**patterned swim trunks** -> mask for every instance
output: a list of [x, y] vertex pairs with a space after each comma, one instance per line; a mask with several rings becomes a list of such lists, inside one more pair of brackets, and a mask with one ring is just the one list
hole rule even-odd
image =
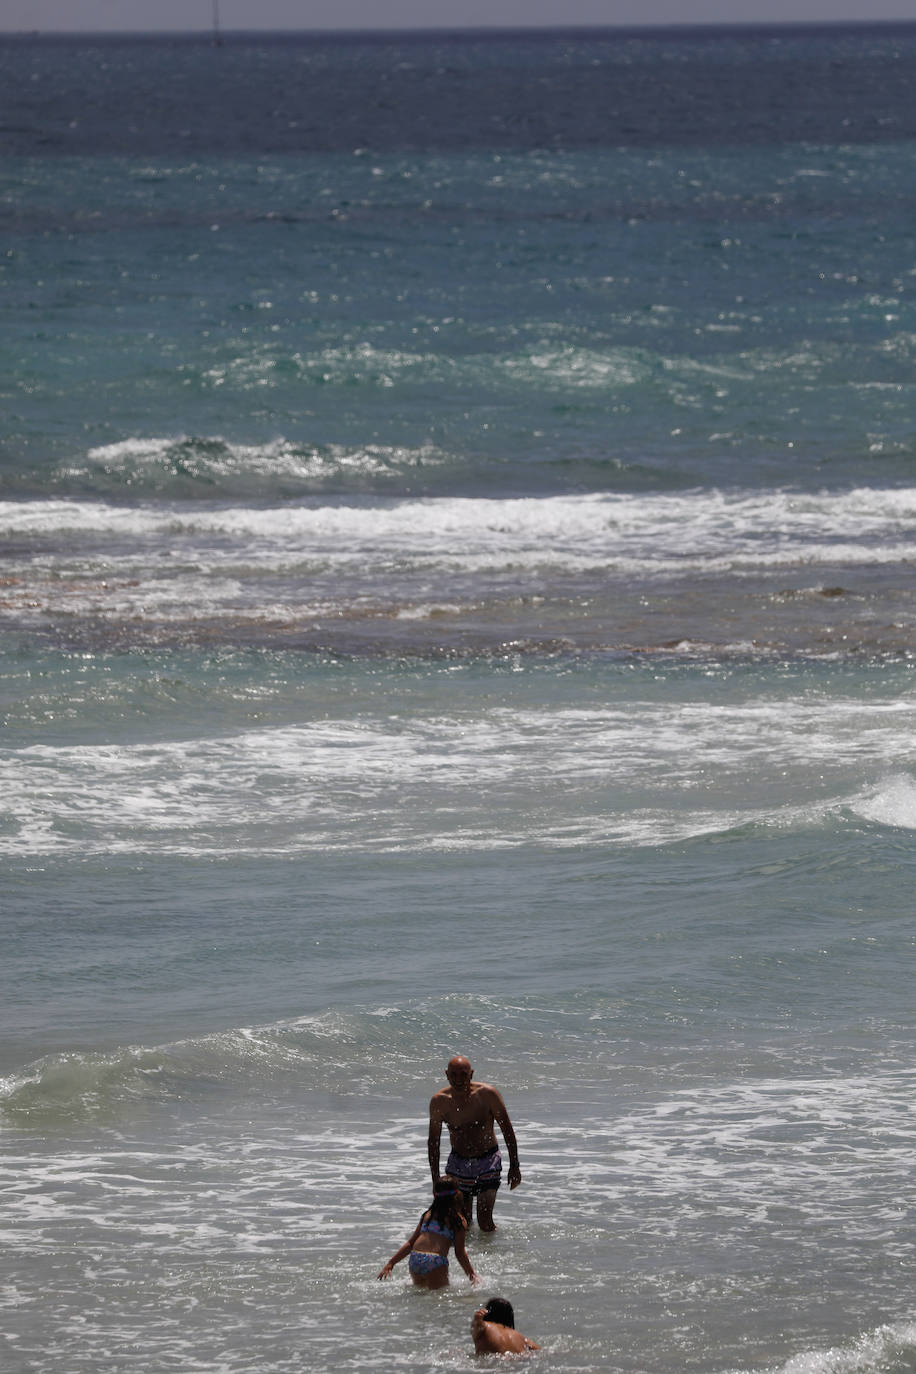
[[482, 1155], [473, 1157], [463, 1157], [452, 1151], [449, 1155], [445, 1169], [446, 1174], [457, 1181], [462, 1193], [473, 1197], [482, 1192], [494, 1191], [500, 1187], [502, 1164], [500, 1149], [496, 1147]]

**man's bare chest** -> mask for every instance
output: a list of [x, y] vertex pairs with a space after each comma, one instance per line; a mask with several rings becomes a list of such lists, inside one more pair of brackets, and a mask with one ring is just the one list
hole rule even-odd
[[462, 1102], [446, 1099], [444, 1111], [444, 1118], [451, 1131], [473, 1126], [476, 1127], [489, 1125], [493, 1120], [493, 1114], [483, 1094], [472, 1094], [468, 1099]]

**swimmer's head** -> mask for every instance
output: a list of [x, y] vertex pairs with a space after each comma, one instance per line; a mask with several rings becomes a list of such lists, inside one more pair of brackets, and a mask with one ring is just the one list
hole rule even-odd
[[446, 1069], [446, 1077], [452, 1086], [460, 1088], [469, 1087], [473, 1074], [473, 1070], [469, 1060], [465, 1056], [457, 1055], [451, 1058]]
[[493, 1297], [488, 1301], [483, 1310], [485, 1314], [485, 1319], [505, 1326], [514, 1328], [514, 1309], [509, 1301], [501, 1297]]
[[467, 1206], [457, 1185], [450, 1178], [441, 1178], [434, 1183], [434, 1194], [431, 1213], [440, 1223], [446, 1223], [454, 1227], [458, 1226], [467, 1231], [468, 1226]]

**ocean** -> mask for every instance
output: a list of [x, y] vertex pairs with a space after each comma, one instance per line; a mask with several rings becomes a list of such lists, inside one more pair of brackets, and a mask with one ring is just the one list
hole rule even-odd
[[[916, 104], [916, 25], [592, 32], [7, 38], [0, 40], [0, 350], [0, 1189], [0, 1364], [5, 1374], [272, 1374], [473, 1368], [470, 1315], [490, 1295], [508, 1296], [543, 1374], [915, 1374], [913, 882], [916, 878]], [[481, 1283], [427, 1293], [375, 1275], [428, 1204], [427, 1107], [456, 1052], [503, 1093], [519, 1139], [523, 1186], [498, 1194], [496, 1234], [468, 1236]]]

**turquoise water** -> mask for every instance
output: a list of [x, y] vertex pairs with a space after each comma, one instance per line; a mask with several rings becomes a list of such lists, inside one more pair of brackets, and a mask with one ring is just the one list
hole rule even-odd
[[[544, 1370], [900, 1374], [916, 1369], [912, 1298], [914, 714], [913, 231], [912, 28], [370, 40], [14, 41], [0, 46], [8, 104], [0, 201], [6, 325], [0, 347], [0, 796], [0, 1172], [9, 1260], [0, 1289], [5, 1368], [14, 1374], [468, 1368], [470, 1316], [480, 1297], [508, 1295]], [[523, 1187], [498, 1198], [496, 1236], [468, 1239], [483, 1285], [428, 1294], [374, 1277], [426, 1204], [426, 1105], [455, 1051], [504, 1092], [519, 1137]]]

